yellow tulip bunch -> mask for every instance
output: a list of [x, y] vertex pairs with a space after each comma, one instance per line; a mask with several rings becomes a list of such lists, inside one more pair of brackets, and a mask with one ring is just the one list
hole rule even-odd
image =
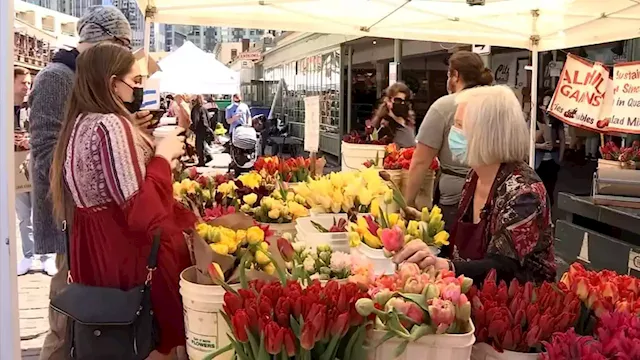
[[184, 179], [173, 183], [173, 194], [176, 199], [184, 203], [186, 207], [191, 207], [195, 206], [198, 212], [202, 213], [203, 209], [213, 205], [211, 190], [207, 188], [203, 188], [201, 184], [197, 181], [186, 178]]
[[275, 267], [271, 260], [269, 250], [269, 245], [265, 240], [265, 235], [263, 230], [257, 226], [253, 226], [245, 230], [235, 230], [220, 226], [213, 226], [206, 223], [201, 223], [197, 225], [196, 230], [201, 237], [206, 241], [215, 253], [221, 255], [233, 256], [240, 258], [249, 251], [251, 255], [249, 263], [251, 267], [259, 269], [271, 275], [276, 271]]
[[257, 221], [267, 223], [289, 223], [300, 217], [308, 216], [308, 210], [305, 206], [306, 200], [302, 197], [289, 190], [277, 189], [269, 196], [262, 198], [258, 206], [252, 207], [246, 199], [244, 204], [240, 210], [253, 216]]
[[250, 172], [245, 174], [239, 175], [238, 179], [243, 185], [252, 189], [254, 189], [260, 186], [263, 180], [262, 176], [257, 172], [256, 171], [252, 171]]
[[[449, 233], [444, 230], [444, 222], [442, 219], [442, 211], [438, 206], [434, 206], [430, 212], [427, 208], [422, 209], [421, 219], [407, 221], [400, 216], [400, 214], [394, 213], [390, 214], [382, 213], [376, 216], [369, 215], [359, 217], [355, 223], [350, 223], [348, 228], [350, 245], [353, 247], [357, 247], [363, 242], [368, 246], [375, 249], [383, 249], [383, 236], [404, 236], [404, 245], [410, 241], [419, 240], [424, 242], [430, 246], [439, 247], [449, 244]], [[385, 229], [393, 229], [396, 233], [384, 235]]]
[[332, 173], [316, 179], [310, 179], [308, 183], [303, 183], [296, 186], [294, 191], [304, 199], [309, 207], [319, 212], [332, 213], [345, 213], [351, 210], [362, 212], [370, 212], [379, 209], [383, 202], [390, 203], [392, 199], [392, 191], [380, 177], [376, 169], [366, 169], [359, 171]]

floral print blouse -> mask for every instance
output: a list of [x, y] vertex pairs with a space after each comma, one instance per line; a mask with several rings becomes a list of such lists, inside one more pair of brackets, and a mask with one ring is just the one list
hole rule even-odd
[[[553, 244], [554, 238], [548, 194], [542, 182], [533, 169], [523, 162], [505, 164], [501, 166], [496, 176], [494, 187], [493, 197], [488, 200], [488, 223], [484, 231], [487, 244], [486, 255], [500, 255], [515, 260], [519, 265], [515, 275], [521, 281], [555, 281], [556, 269]], [[477, 176], [471, 170], [464, 185], [460, 205], [462, 213], [466, 213], [473, 202], [472, 182], [477, 180]]]

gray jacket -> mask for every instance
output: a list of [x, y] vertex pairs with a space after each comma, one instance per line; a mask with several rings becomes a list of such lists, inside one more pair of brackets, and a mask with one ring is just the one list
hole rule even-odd
[[35, 253], [40, 254], [56, 253], [61, 254], [66, 253], [65, 237], [53, 215], [51, 199], [49, 195], [50, 185], [49, 175], [54, 151], [65, 114], [66, 103], [70, 97], [73, 85], [74, 77], [75, 56], [71, 65], [65, 63], [64, 58], [62, 62], [52, 62], [35, 77], [29, 99], [30, 111], [30, 136], [32, 171], [33, 211], [33, 228], [35, 247]]

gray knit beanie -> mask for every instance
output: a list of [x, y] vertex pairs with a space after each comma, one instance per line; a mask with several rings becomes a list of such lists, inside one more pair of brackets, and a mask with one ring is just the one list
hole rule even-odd
[[81, 43], [85, 42], [92, 43], [108, 40], [114, 40], [125, 41], [131, 44], [132, 38], [132, 33], [130, 25], [127, 19], [119, 9], [113, 6], [104, 6], [100, 5], [90, 7], [84, 15], [79, 20], [77, 25], [78, 29], [79, 41]]

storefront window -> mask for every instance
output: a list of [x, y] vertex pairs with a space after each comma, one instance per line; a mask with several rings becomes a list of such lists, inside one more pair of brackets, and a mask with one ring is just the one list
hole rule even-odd
[[339, 95], [340, 73], [340, 52], [337, 50], [326, 54], [310, 56], [278, 67], [265, 70], [265, 80], [272, 80], [277, 81], [283, 78], [286, 84], [282, 102], [283, 106], [281, 116], [286, 122], [295, 125], [291, 132], [296, 136], [302, 136], [305, 112], [304, 105], [305, 96], [321, 96], [321, 131], [339, 133]]

